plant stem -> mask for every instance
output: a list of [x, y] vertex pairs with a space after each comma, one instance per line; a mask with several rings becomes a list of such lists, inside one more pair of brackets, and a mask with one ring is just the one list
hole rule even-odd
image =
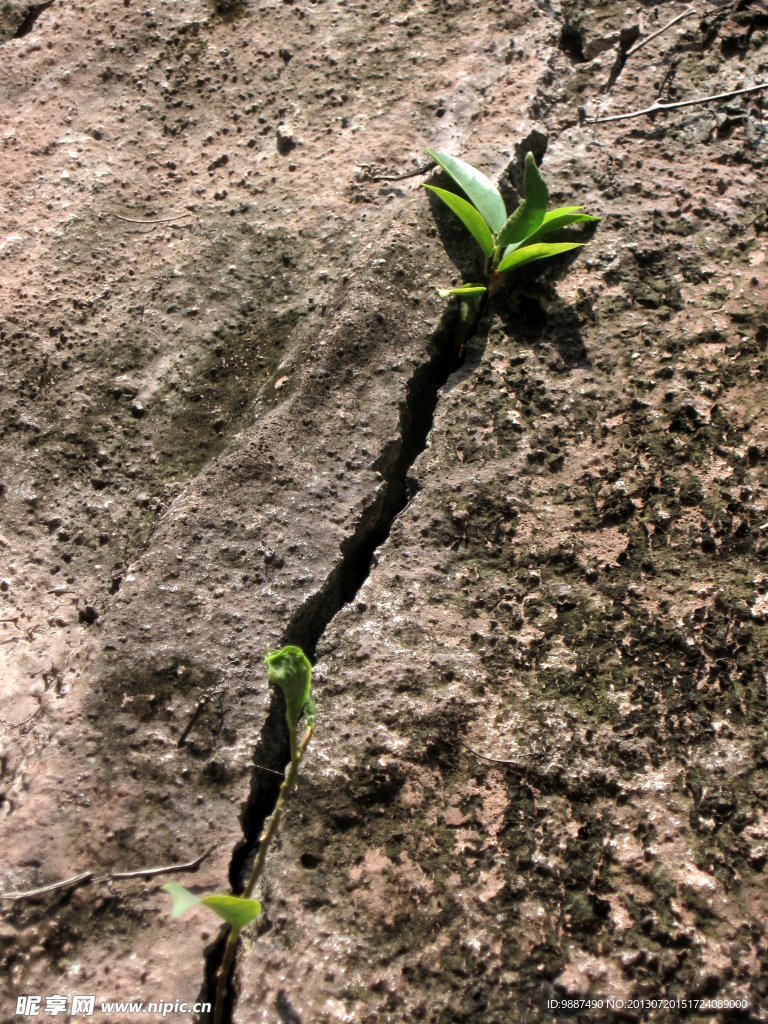
[[216, 1002], [214, 1012], [214, 1024], [222, 1024], [224, 1004], [226, 999], [228, 978], [231, 970], [239, 935], [240, 929], [231, 925], [224, 954], [217, 976]]
[[[314, 729], [314, 723], [306, 731], [301, 743], [297, 748], [294, 734], [291, 745], [292, 755], [289, 770], [281, 786], [276, 804], [268, 825], [261, 838], [258, 853], [248, 882], [243, 893], [243, 898], [250, 898], [253, 891], [263, 871], [269, 846], [275, 834], [288, 799], [297, 781], [299, 768]], [[233, 926], [230, 931], [221, 965], [217, 974], [217, 983], [216, 1000], [214, 1011], [214, 1024], [222, 1024], [224, 1004], [226, 999], [228, 978], [231, 971], [240, 930]]]

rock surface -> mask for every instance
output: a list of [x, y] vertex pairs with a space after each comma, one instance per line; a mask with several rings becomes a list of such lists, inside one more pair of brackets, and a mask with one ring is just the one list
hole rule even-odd
[[[218, 844], [188, 886], [239, 888], [285, 761], [286, 738], [262, 668], [265, 647], [298, 642], [314, 655], [319, 727], [263, 883], [264, 912], [236, 959], [234, 1021], [540, 1021], [549, 999], [710, 998], [742, 1002], [747, 1019], [765, 1019], [767, 788], [764, 651], [768, 635], [765, 242], [765, 142], [755, 95], [644, 119], [592, 125], [588, 119], [750, 84], [763, 72], [764, 15], [751, 7], [683, 22], [628, 59], [598, 51], [629, 40], [635, 11], [612, 3], [579, 10], [522, 3], [219, 2], [58, 2], [0, 7], [2, 122], [0, 582], [2, 893], [24, 891], [91, 870], [97, 875], [187, 861]], [[202, 910], [174, 923], [160, 880], [112, 880], [2, 905], [3, 1020], [14, 1019], [18, 994], [94, 994], [100, 1001], [210, 998], [218, 929]], [[435, 289], [482, 273], [470, 239], [420, 188], [425, 147], [451, 150], [484, 169], [516, 203], [525, 152], [536, 152], [557, 205], [581, 203], [604, 219], [580, 255], [523, 271], [487, 313], [461, 358], [450, 349], [454, 310]], [[668, 18], [643, 12], [646, 34]]]

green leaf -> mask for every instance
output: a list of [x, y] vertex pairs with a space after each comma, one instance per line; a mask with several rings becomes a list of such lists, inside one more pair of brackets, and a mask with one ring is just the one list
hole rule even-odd
[[498, 246], [500, 251], [507, 251], [511, 246], [517, 247], [522, 244], [525, 239], [535, 233], [542, 223], [542, 217], [528, 205], [527, 201], [523, 200], [519, 207], [506, 221], [498, 235]]
[[441, 297], [447, 297], [452, 295], [465, 296], [478, 296], [485, 293], [487, 290], [486, 286], [480, 285], [473, 285], [469, 284], [460, 287], [448, 289], [438, 289], [438, 292]]
[[180, 884], [173, 882], [165, 883], [161, 888], [171, 895], [173, 901], [172, 918], [178, 918], [195, 906], [202, 903], [234, 927], [239, 928], [244, 927], [257, 917], [261, 910], [259, 901], [226, 895], [214, 894], [200, 898], [195, 896]]
[[491, 255], [494, 250], [494, 244], [493, 237], [489, 228], [477, 209], [459, 195], [430, 185], [423, 186], [437, 194], [462, 221], [479, 244], [486, 257]]
[[524, 240], [524, 244], [536, 241], [550, 233], [578, 223], [597, 222], [602, 218], [586, 214], [572, 213], [568, 213], [548, 220], [546, 219], [539, 229], [526, 239]]
[[427, 150], [428, 155], [444, 169], [463, 190], [479, 212], [493, 233], [498, 233], [508, 216], [501, 194], [487, 177], [469, 164], [462, 160], [440, 152]]
[[173, 902], [172, 917], [177, 918], [181, 916], [194, 906], [200, 902], [200, 898], [195, 896], [181, 885], [175, 882], [169, 882], [160, 887], [171, 895]]
[[311, 665], [301, 648], [289, 645], [276, 652], [267, 654], [265, 660], [269, 682], [281, 687], [285, 695], [287, 707], [287, 713], [290, 729], [295, 732], [301, 711], [310, 695], [311, 681]]
[[535, 244], [516, 249], [502, 260], [497, 269], [501, 273], [537, 260], [562, 253], [581, 246], [585, 243], [535, 243]]
[[544, 218], [549, 200], [549, 193], [548, 188], [538, 168], [533, 153], [527, 152], [525, 160], [524, 183], [524, 196], [534, 209], [539, 210]]
[[304, 705], [304, 721], [307, 728], [311, 727], [316, 723], [317, 715], [315, 705], [311, 694], [309, 694]]
[[548, 189], [538, 169], [533, 154], [529, 152], [526, 156], [524, 185], [525, 197], [516, 211], [507, 219], [498, 235], [498, 244], [501, 249], [521, 242], [535, 233], [545, 221], [548, 198]]
[[546, 213], [543, 224], [546, 223], [555, 218], [565, 214], [569, 214], [583, 209], [583, 206], [572, 206], [570, 207], [564, 207], [556, 208]]
[[261, 913], [261, 905], [257, 900], [235, 897], [236, 896], [215, 894], [202, 898], [199, 902], [211, 909], [220, 917], [235, 928], [243, 928], [249, 924]]

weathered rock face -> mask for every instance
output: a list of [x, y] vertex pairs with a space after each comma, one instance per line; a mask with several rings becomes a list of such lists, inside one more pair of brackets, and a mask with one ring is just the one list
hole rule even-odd
[[[635, 121], [590, 125], [581, 118], [645, 107], [661, 88], [674, 100], [723, 91], [762, 66], [760, 12], [684, 22], [633, 57], [587, 55], [634, 35], [621, 7], [543, 12], [519, 3], [426, 5], [157, 3], [151, 10], [103, 1], [24, 9], [25, 32], [2, 7], [3, 63], [2, 423], [3, 892], [23, 891], [92, 869], [96, 875], [185, 861], [218, 844], [189, 884], [239, 888], [286, 757], [280, 710], [265, 687], [264, 648], [298, 642], [313, 654], [320, 723], [263, 885], [265, 912], [237, 956], [233, 1016], [240, 1021], [541, 1020], [547, 998], [663, 997], [741, 1000], [762, 1020], [766, 825], [763, 648], [766, 638], [766, 470], [763, 132], [754, 96]], [[0, 951], [11, 980], [2, 1019], [13, 1019], [17, 994], [94, 992], [100, 1000], [209, 997], [217, 928], [202, 914], [172, 923], [160, 880], [98, 882], [8, 906]], [[483, 168], [515, 203], [525, 151], [537, 153], [557, 205], [581, 203], [604, 219], [580, 256], [523, 271], [487, 312], [462, 356], [451, 348], [453, 312], [434, 288], [482, 272], [462, 230], [419, 189], [424, 146], [450, 149]]]

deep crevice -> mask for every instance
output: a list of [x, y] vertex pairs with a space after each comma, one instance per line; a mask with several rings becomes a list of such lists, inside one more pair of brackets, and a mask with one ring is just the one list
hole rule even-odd
[[31, 6], [14, 34], [13, 38], [18, 39], [30, 33], [35, 23], [42, 12], [49, 8], [53, 4], [54, 0], [46, 0], [46, 2], [41, 3]]
[[[395, 519], [414, 495], [414, 481], [409, 479], [409, 471], [427, 444], [440, 389], [464, 362], [464, 352], [457, 353], [453, 342], [457, 311], [455, 306], [447, 311], [431, 340], [429, 359], [416, 369], [409, 381], [400, 413], [399, 444], [381, 455], [375, 467], [383, 476], [386, 486], [380, 488], [376, 500], [365, 513], [354, 534], [342, 544], [340, 561], [330, 573], [323, 586], [295, 611], [280, 643], [300, 645], [313, 663], [318, 643], [333, 617], [353, 600], [370, 573], [375, 550], [387, 539]], [[255, 766], [249, 796], [241, 817], [243, 839], [233, 852], [229, 874], [230, 884], [234, 893], [242, 892], [255, 858], [262, 829], [276, 803], [283, 774], [290, 759], [283, 692], [273, 691], [268, 712], [254, 755]], [[216, 976], [224, 948], [224, 938], [220, 937], [206, 952], [204, 981], [199, 1000], [213, 1004], [215, 1000]], [[230, 1023], [236, 997], [230, 980], [223, 1020]], [[212, 1018], [201, 1017], [201, 1024]]]
[[574, 64], [587, 62], [583, 50], [583, 42], [580, 31], [567, 20], [562, 29], [559, 42], [560, 49], [570, 60]]

